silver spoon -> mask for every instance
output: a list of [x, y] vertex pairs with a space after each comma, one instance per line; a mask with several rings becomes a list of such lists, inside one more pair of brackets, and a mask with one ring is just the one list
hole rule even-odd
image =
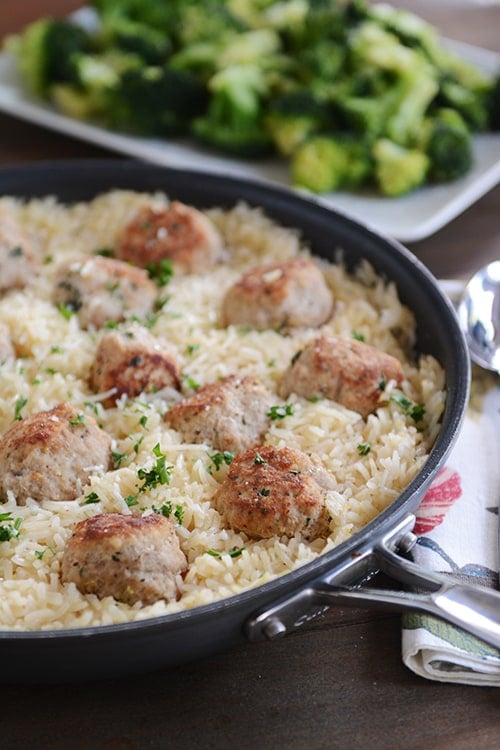
[[457, 311], [460, 324], [466, 336], [471, 358], [475, 363], [486, 369], [500, 373], [500, 261], [493, 261], [475, 273], [466, 285], [458, 304]]

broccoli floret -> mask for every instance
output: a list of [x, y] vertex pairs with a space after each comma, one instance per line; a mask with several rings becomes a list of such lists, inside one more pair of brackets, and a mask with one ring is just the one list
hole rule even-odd
[[473, 129], [482, 130], [488, 125], [487, 98], [491, 85], [491, 79], [475, 66], [442, 43], [435, 28], [417, 16], [407, 11], [394, 8], [386, 4], [375, 4], [372, 9], [372, 18], [398, 36], [402, 43], [417, 50], [425, 56], [434, 70], [435, 77], [439, 84], [438, 103], [442, 106], [455, 108], [460, 112]]
[[270, 101], [265, 119], [265, 125], [279, 153], [285, 156], [290, 156], [301, 142], [313, 133], [327, 129], [331, 124], [331, 118], [328, 106], [323, 102], [318, 101], [308, 90], [299, 89], [282, 94]]
[[27, 26], [21, 34], [10, 38], [6, 48], [15, 55], [20, 73], [30, 93], [39, 97], [46, 97], [52, 83], [73, 82], [76, 76], [75, 67], [75, 60], [83, 53], [90, 51], [91, 47], [91, 41], [89, 35], [80, 27], [65, 21], [48, 18], [43, 18]]
[[172, 46], [170, 40], [165, 33], [142, 23], [119, 17], [104, 21], [101, 35], [101, 43], [105, 49], [112, 47], [138, 55], [146, 64], [162, 64], [170, 54]]
[[69, 116], [82, 119], [100, 118], [107, 121], [111, 98], [120, 83], [121, 76], [128, 70], [137, 69], [143, 64], [140, 58], [132, 54], [125, 53], [118, 50], [111, 50], [100, 54], [82, 54], [76, 57], [74, 63], [74, 74], [72, 83], [61, 83], [53, 84], [49, 90], [49, 95], [56, 107]]
[[329, 0], [310, 0], [305, 3], [301, 3], [301, 16], [297, 11], [294, 23], [282, 26], [282, 31], [287, 47], [296, 53], [306, 49], [312, 49], [326, 40], [344, 47], [350, 29], [366, 17], [367, 5], [363, 0], [344, 0], [340, 2]]
[[192, 119], [203, 111], [206, 104], [206, 91], [196, 77], [187, 72], [173, 70], [165, 66], [149, 66], [125, 71], [121, 77], [110, 99], [108, 111], [110, 125], [119, 129], [145, 135], [178, 134], [187, 130]]
[[385, 30], [373, 22], [368, 21], [361, 24], [353, 33], [351, 39], [351, 50], [355, 69], [362, 70], [377, 69], [384, 73], [391, 82], [387, 92], [387, 98], [382, 95], [383, 109], [386, 120], [382, 133], [391, 140], [404, 146], [412, 145], [418, 134], [421, 124], [429, 106], [438, 92], [439, 87], [434, 70], [422, 54], [404, 46], [395, 35]]
[[439, 94], [436, 101], [442, 106], [452, 108], [458, 111], [469, 125], [475, 131], [482, 131], [487, 129], [489, 124], [488, 97], [492, 86], [474, 88], [472, 87], [466, 87], [452, 78], [445, 78], [441, 83]]
[[185, 6], [189, 4], [190, 0], [170, 0], [166, 1], [152, 0], [90, 0], [88, 4], [95, 8], [101, 19], [105, 22], [120, 19], [126, 19], [143, 24], [159, 31], [168, 32], [176, 25]]
[[373, 155], [375, 162], [375, 176], [377, 184], [382, 194], [391, 197], [401, 196], [424, 184], [430, 165], [428, 156], [422, 151], [415, 148], [406, 148], [387, 139], [380, 139], [375, 142], [373, 149]]
[[456, 179], [467, 173], [471, 168], [473, 161], [471, 134], [463, 119], [457, 111], [443, 108], [438, 110], [428, 117], [424, 122], [420, 144], [430, 160], [428, 179], [434, 182], [444, 182]]
[[372, 164], [369, 150], [364, 143], [341, 135], [325, 135], [311, 136], [297, 148], [291, 159], [291, 176], [293, 185], [315, 193], [330, 192], [342, 188], [351, 189], [361, 184], [369, 178], [372, 172]]
[[178, 33], [178, 44], [183, 49], [199, 42], [220, 40], [230, 34], [243, 31], [247, 28], [233, 15], [225, 0], [205, 0], [201, 3], [197, 2], [186, 7], [182, 15], [182, 22], [179, 26]]
[[201, 141], [224, 151], [242, 156], [252, 156], [264, 153], [270, 149], [271, 145], [270, 137], [263, 126], [262, 119], [264, 109], [263, 102], [270, 93], [264, 72], [256, 65], [233, 65], [216, 73], [209, 81], [210, 99], [207, 113], [203, 116], [195, 119], [192, 125], [192, 133]]

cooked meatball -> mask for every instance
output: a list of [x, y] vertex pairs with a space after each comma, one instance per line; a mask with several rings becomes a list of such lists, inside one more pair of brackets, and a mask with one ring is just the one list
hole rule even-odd
[[119, 260], [99, 256], [70, 261], [59, 269], [53, 297], [55, 304], [63, 306], [76, 313], [83, 329], [99, 329], [109, 322], [118, 322], [133, 314], [139, 317], [146, 317], [152, 310], [156, 296], [157, 289], [145, 270], [136, 268]]
[[0, 364], [7, 360], [15, 357], [15, 351], [12, 342], [9, 329], [5, 324], [0, 322]]
[[160, 599], [171, 600], [177, 597], [176, 576], [187, 569], [186, 557], [180, 548], [173, 523], [170, 519], [158, 514], [143, 516], [106, 513], [79, 522], [65, 548], [61, 569], [62, 582], [73, 582], [82, 594], [94, 594], [100, 598], [111, 596], [117, 600], [131, 605], [141, 601], [143, 605], [151, 604]]
[[111, 454], [111, 439], [97, 424], [91, 416], [82, 414], [68, 404], [61, 404], [50, 410], [38, 413], [14, 423], [0, 439], [0, 497], [5, 499], [8, 491], [12, 491], [19, 505], [24, 505], [28, 497], [37, 501], [48, 500], [66, 501], [75, 499], [81, 494], [82, 486], [95, 471], [103, 471], [109, 469]]
[[252, 376], [239, 377], [232, 375], [218, 381], [204, 386], [192, 395], [172, 407], [165, 415], [165, 421], [172, 427], [180, 432], [186, 442], [207, 443], [217, 450], [238, 453], [259, 442], [266, 431], [269, 423], [268, 412], [277, 399], [259, 382]]
[[4, 207], [0, 207], [0, 294], [14, 288], [23, 288], [34, 274], [37, 262], [37, 256], [31, 242], [12, 216]]
[[150, 264], [157, 264], [165, 259], [171, 260], [175, 270], [186, 273], [201, 273], [211, 268], [220, 257], [223, 249], [222, 239], [212, 222], [201, 211], [174, 200], [168, 208], [156, 209], [150, 206], [143, 206], [131, 222], [125, 227], [116, 249], [117, 256], [140, 267], [146, 267]]
[[284, 536], [291, 537], [298, 533], [310, 540], [328, 535], [330, 516], [325, 503], [327, 491], [335, 487], [332, 477], [303, 452], [287, 448], [279, 448], [268, 445], [248, 450], [234, 459], [223, 482], [214, 495], [213, 502], [230, 527], [237, 531], [241, 531], [254, 538], [265, 538]]
[[265, 329], [279, 330], [293, 327], [319, 327], [331, 317], [333, 302], [332, 295], [319, 268], [313, 261], [303, 257], [298, 257], [287, 261], [256, 267], [243, 275], [227, 292], [222, 303], [222, 325], [231, 324], [249, 326], [260, 330]]
[[339, 337], [325, 333], [320, 335], [294, 355], [288, 369], [284, 372], [279, 387], [280, 395], [286, 398], [291, 392], [306, 398], [323, 397], [331, 399], [360, 414], [364, 418], [376, 409], [381, 395], [388, 380], [395, 380], [399, 385], [405, 376], [398, 360], [375, 347], [356, 340]]
[[114, 394], [102, 402], [106, 406], [112, 406], [124, 394], [133, 397], [145, 391], [152, 392], [168, 387], [180, 389], [180, 369], [175, 351], [167, 342], [152, 335], [144, 328], [137, 324], [133, 324], [123, 331], [112, 331], [105, 334], [98, 345], [90, 376], [90, 385], [95, 392], [104, 392], [115, 388]]

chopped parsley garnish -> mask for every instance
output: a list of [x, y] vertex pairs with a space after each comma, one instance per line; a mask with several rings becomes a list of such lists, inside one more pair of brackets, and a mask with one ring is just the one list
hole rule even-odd
[[165, 501], [159, 508], [152, 505], [152, 509], [154, 513], [164, 515], [167, 519], [173, 514], [179, 524], [182, 524], [183, 520], [184, 513], [184, 509], [182, 505], [176, 504], [174, 509], [173, 503], [170, 501]]
[[186, 386], [195, 391], [199, 389], [200, 388], [200, 384], [194, 379], [190, 376], [186, 374], [186, 375], [183, 376], [183, 381], [186, 385]]
[[222, 556], [226, 554], [233, 558], [240, 556], [245, 549], [245, 547], [232, 547], [226, 552], [222, 552], [212, 549], [206, 550], [206, 554], [220, 559]]
[[138, 478], [144, 481], [139, 490], [141, 493], [149, 489], [153, 489], [159, 485], [168, 484], [170, 483], [172, 466], [166, 464], [166, 456], [162, 452], [158, 442], [153, 448], [153, 452], [157, 460], [153, 467], [149, 470], [143, 469], [138, 469]]
[[26, 405], [28, 401], [27, 397], [22, 396], [17, 399], [15, 404], [14, 415], [14, 420], [17, 421], [22, 420], [22, 413], [21, 415], [22, 410]]
[[293, 415], [294, 409], [292, 404], [286, 404], [280, 405], [272, 406], [267, 414], [268, 417], [272, 420], [279, 420], [284, 418], [287, 416]]
[[85, 498], [84, 504], [94, 504], [98, 502], [100, 502], [100, 498], [96, 492], [92, 491]]
[[139, 419], [139, 423], [142, 427], [146, 427], [148, 419], [149, 418], [145, 415], [144, 415]]
[[188, 344], [186, 348], [186, 350], [187, 354], [191, 355], [192, 354], [200, 348], [200, 345], [195, 343], [191, 344]]
[[365, 340], [365, 336], [360, 332], [354, 329], [351, 333], [353, 339], [358, 340], [356, 341], [364, 342]]
[[234, 453], [229, 451], [223, 451], [221, 452], [217, 452], [213, 454], [208, 454], [210, 459], [215, 466], [216, 470], [219, 470], [223, 464], [230, 465], [234, 458]]
[[133, 495], [129, 495], [124, 498], [124, 501], [128, 507], [132, 507], [138, 505], [138, 503], [137, 496]]
[[20, 529], [22, 522], [22, 518], [19, 517], [14, 519], [11, 512], [6, 512], [4, 513], [0, 513], [0, 542], [10, 541], [11, 539], [19, 538]]
[[368, 442], [362, 442], [357, 445], [357, 450], [360, 456], [365, 456], [369, 454], [371, 450], [371, 444]]
[[42, 560], [42, 559], [46, 552], [50, 552], [54, 555], [56, 554], [55, 550], [51, 547], [49, 546], [41, 550], [36, 550], [34, 554], [37, 559]]
[[98, 248], [93, 251], [95, 255], [96, 255], [104, 257], [112, 257], [114, 256], [114, 252], [111, 248], [103, 247], [102, 248]]
[[171, 295], [165, 295], [161, 297], [160, 297], [155, 301], [154, 308], [157, 312], [161, 311], [163, 309], [170, 299]]
[[173, 268], [172, 261], [167, 258], [155, 263], [149, 263], [145, 266], [151, 279], [155, 280], [159, 286], [164, 286], [169, 282], [173, 275]]
[[24, 251], [22, 247], [18, 245], [14, 247], [9, 251], [9, 257], [21, 257], [24, 255]]
[[73, 426], [80, 426], [85, 425], [86, 421], [86, 417], [83, 413], [79, 413], [76, 417], [69, 420], [69, 423]]
[[112, 454], [113, 465], [115, 469], [119, 468], [123, 460], [127, 458], [127, 454], [114, 451], [113, 450], [111, 456]]
[[70, 307], [64, 304], [59, 304], [57, 307], [58, 310], [65, 319], [68, 320], [75, 314], [75, 311]]
[[263, 497], [268, 497], [270, 494], [270, 489], [268, 488], [262, 488], [258, 490], [257, 493], [258, 494]]
[[391, 396], [391, 400], [399, 406], [405, 414], [409, 415], [413, 420], [417, 422], [422, 420], [425, 413], [425, 407], [421, 404], [414, 402], [403, 394], [396, 394]]
[[266, 463], [265, 459], [257, 452], [255, 455], [253, 463], [256, 464], [262, 464]]
[[138, 453], [141, 445], [144, 439], [144, 436], [140, 436], [133, 446], [133, 449], [136, 454]]

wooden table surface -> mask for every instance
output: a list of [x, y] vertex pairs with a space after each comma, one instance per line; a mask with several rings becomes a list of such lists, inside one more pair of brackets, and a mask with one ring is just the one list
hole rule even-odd
[[[400, 661], [400, 616], [383, 612], [337, 608], [283, 640], [255, 645], [246, 645], [199, 662], [144, 677], [72, 686], [59, 685], [28, 687], [0, 685], [0, 747], [4, 750], [88, 750], [187, 750], [195, 747], [244, 750], [263, 749], [386, 750], [492, 750], [500, 747], [499, 692], [495, 689], [436, 683], [414, 676]], [[500, 190], [498, 186], [434, 236], [409, 246], [437, 276], [465, 275], [486, 260], [500, 257]], [[456, 0], [406, 0], [399, 4], [414, 10], [438, 26], [445, 35], [500, 52], [500, 6]], [[0, 114], [0, 165], [64, 158], [116, 158], [115, 154]], [[74, 0], [0, 0], [0, 38], [40, 15], [63, 14], [80, 4]]]

